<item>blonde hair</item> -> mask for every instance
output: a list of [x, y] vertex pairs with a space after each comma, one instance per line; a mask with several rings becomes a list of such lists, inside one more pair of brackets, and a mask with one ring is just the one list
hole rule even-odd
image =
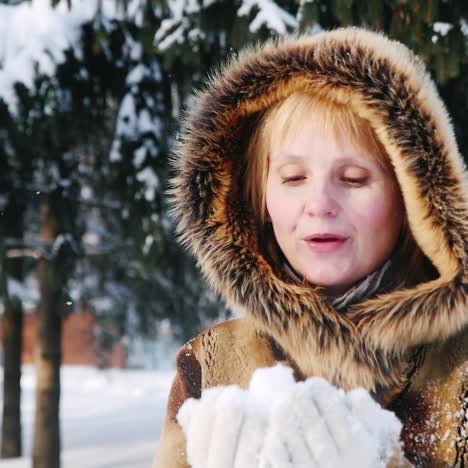
[[[304, 92], [296, 92], [267, 110], [261, 117], [250, 138], [246, 153], [246, 166], [244, 194], [254, 214], [260, 243], [275, 267], [282, 269], [284, 258], [275, 238], [268, 216], [266, 204], [266, 189], [269, 167], [269, 160], [272, 148], [276, 147], [286, 136], [298, 129], [306, 116], [312, 113], [319, 115], [324, 128], [338, 137], [339, 133], [345, 134], [352, 145], [360, 147], [375, 158], [382, 168], [396, 180], [396, 176], [390, 159], [383, 145], [375, 133], [369, 121], [358, 116], [350, 107], [319, 96]], [[400, 258], [406, 262], [404, 266], [408, 284], [414, 284], [423, 280], [427, 276], [424, 272], [427, 260], [411, 234], [407, 221], [405, 220], [397, 246]]]

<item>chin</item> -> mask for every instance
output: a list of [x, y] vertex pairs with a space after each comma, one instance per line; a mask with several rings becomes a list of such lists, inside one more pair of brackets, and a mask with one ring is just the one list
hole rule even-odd
[[303, 276], [312, 284], [323, 288], [328, 294], [339, 295], [344, 293], [350, 288], [353, 283], [353, 281], [348, 278], [343, 277], [337, 279], [336, 275], [310, 275], [304, 274]]

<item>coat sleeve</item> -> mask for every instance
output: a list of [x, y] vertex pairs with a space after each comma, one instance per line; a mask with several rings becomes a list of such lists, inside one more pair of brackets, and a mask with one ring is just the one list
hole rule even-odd
[[164, 427], [161, 436], [155, 463], [154, 468], [189, 468], [186, 458], [186, 443], [184, 434], [176, 419], [177, 414], [182, 404], [189, 398], [200, 398], [201, 394], [201, 367], [199, 362], [193, 352], [191, 343], [189, 341], [179, 352], [177, 356], [177, 372], [170, 391], [166, 418]]

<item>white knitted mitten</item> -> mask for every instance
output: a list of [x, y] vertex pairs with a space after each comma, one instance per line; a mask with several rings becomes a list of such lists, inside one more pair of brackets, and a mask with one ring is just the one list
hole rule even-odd
[[399, 447], [399, 435], [402, 426], [394, 414], [381, 408], [371, 397], [367, 391], [359, 389], [346, 393], [320, 378], [313, 378], [297, 383], [293, 379], [292, 370], [283, 366], [259, 370], [254, 373], [248, 392], [235, 386], [206, 389], [199, 400], [189, 399], [180, 409], [177, 418], [186, 436], [188, 461], [193, 468], [333, 468], [343, 466], [350, 468], [384, 468]]

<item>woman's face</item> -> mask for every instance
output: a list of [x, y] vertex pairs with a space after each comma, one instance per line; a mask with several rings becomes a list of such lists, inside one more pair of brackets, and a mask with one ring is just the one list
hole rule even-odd
[[292, 267], [297, 273], [315, 285], [323, 286], [329, 295], [341, 295], [355, 282], [375, 270], [390, 256], [398, 238], [404, 217], [404, 207], [399, 187], [393, 175], [384, 170], [375, 157], [361, 147], [353, 145], [345, 134], [336, 133], [325, 128], [318, 113], [305, 119], [299, 128], [293, 129], [270, 153], [266, 192], [266, 206], [276, 239], [279, 246]]

